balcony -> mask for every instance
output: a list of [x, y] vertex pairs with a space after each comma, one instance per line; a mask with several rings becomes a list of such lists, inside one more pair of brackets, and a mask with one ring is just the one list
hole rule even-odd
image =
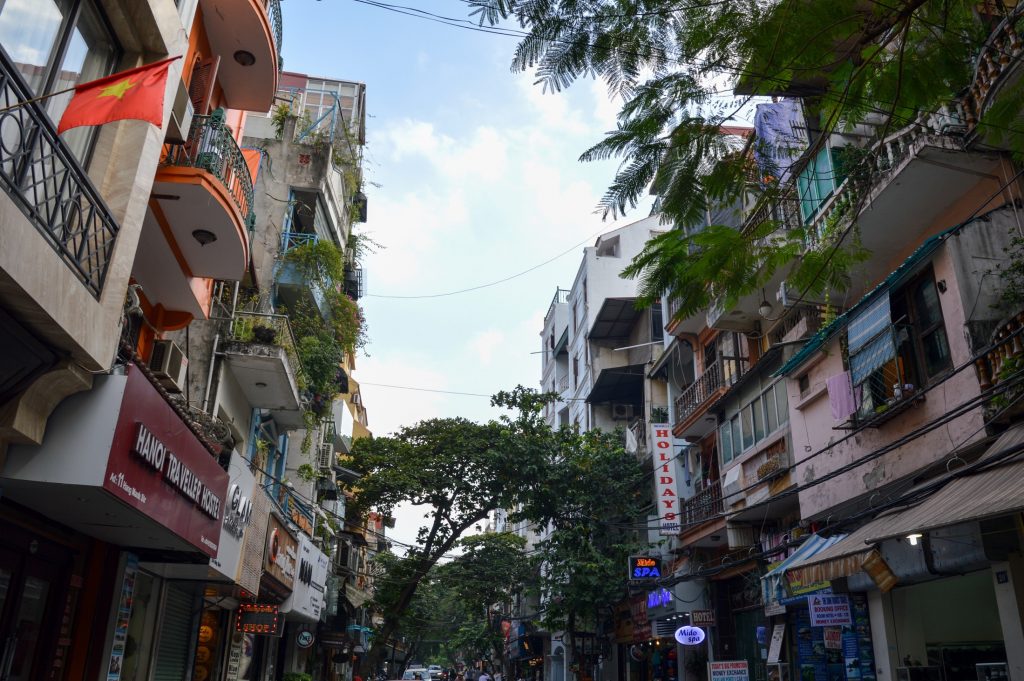
[[696, 440], [705, 436], [715, 428], [715, 424], [700, 418], [703, 407], [708, 406], [725, 392], [748, 368], [746, 360], [716, 360], [692, 383], [675, 399], [676, 424], [674, 430], [677, 436]]
[[[960, 103], [968, 134], [990, 145], [1004, 146], [1004, 131], [979, 129], [978, 124], [1002, 93], [1013, 93], [1022, 78], [1021, 57], [1024, 53], [1024, 41], [1014, 27], [1019, 18], [1019, 11], [1011, 10], [1011, 15], [1000, 22], [982, 48], [977, 59], [972, 83]], [[1020, 129], [1020, 117], [1012, 127]]]
[[366, 292], [365, 287], [365, 272], [361, 266], [353, 264], [346, 264], [344, 271], [344, 292], [354, 300], [358, 300], [364, 296]]
[[[307, 277], [297, 263], [281, 258], [278, 263], [275, 279], [276, 298], [291, 310], [304, 303], [314, 305], [324, 319], [330, 319], [330, 309], [324, 291], [319, 284]], [[292, 232], [283, 232], [281, 238], [281, 255], [283, 256], [295, 248], [319, 242], [319, 236], [314, 233]]]
[[771, 329], [768, 333], [768, 339], [771, 346], [803, 339], [818, 331], [822, 326], [824, 311], [819, 305], [797, 305], [790, 308], [785, 314]]
[[1020, 378], [1019, 373], [1024, 367], [1024, 312], [1020, 312], [1009, 320], [999, 325], [993, 334], [988, 352], [974, 363], [980, 387], [983, 391], [1014, 381], [1008, 392], [1001, 393], [992, 398], [986, 408], [987, 416], [996, 419], [1001, 423], [1007, 423], [1019, 418], [1024, 408], [1016, 405], [1021, 389], [1016, 383]]
[[0, 128], [3, 132], [0, 148], [0, 185], [51, 248], [92, 296], [99, 299], [113, 253], [119, 226], [90, 179], [56, 133], [42, 107], [36, 102], [26, 103], [33, 97], [4, 52], [0, 51], [0, 107], [16, 106], [0, 113]]
[[249, 259], [249, 234], [255, 223], [253, 208], [253, 185], [247, 164], [230, 130], [225, 124], [223, 111], [219, 110], [210, 116], [194, 116], [188, 140], [184, 144], [168, 144], [154, 183], [151, 206], [165, 236], [172, 239], [192, 276], [226, 280], [240, 280], [245, 273]]
[[286, 428], [303, 427], [303, 406], [299, 397], [298, 380], [301, 368], [296, 349], [296, 343], [287, 316], [237, 311], [231, 324], [229, 339], [223, 347], [224, 357], [251, 406], [269, 410], [278, 424]]
[[723, 509], [721, 486], [718, 481], [713, 481], [693, 497], [682, 502], [681, 509], [681, 521], [684, 532], [704, 522], [720, 519]]
[[223, 90], [228, 108], [250, 111], [267, 112], [274, 106], [273, 98], [277, 90], [279, 73], [281, 69], [282, 18], [279, 0], [201, 0], [202, 17], [212, 50], [220, 59], [217, 79]]

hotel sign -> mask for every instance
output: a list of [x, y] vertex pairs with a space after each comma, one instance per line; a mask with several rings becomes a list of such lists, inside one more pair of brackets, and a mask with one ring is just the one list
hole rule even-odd
[[130, 367], [103, 480], [103, 488], [122, 501], [170, 530], [210, 557], [218, 555], [224, 500], [228, 485], [228, 475], [172, 408], [157, 392], [139, 370]]
[[673, 446], [673, 437], [670, 424], [651, 424], [651, 439], [654, 454], [656, 507], [659, 515], [660, 535], [676, 535], [681, 531], [679, 502]]

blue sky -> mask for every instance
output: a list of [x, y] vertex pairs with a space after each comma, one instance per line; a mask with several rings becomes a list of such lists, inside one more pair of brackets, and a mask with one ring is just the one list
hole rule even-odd
[[[486, 398], [378, 387], [371, 383], [490, 395], [518, 384], [537, 386], [540, 377], [539, 336], [544, 315], [557, 286], [569, 287], [581, 258], [582, 242], [592, 243], [598, 233], [647, 215], [649, 202], [620, 223], [603, 222], [593, 209], [613, 175], [615, 164], [580, 164], [577, 156], [614, 126], [615, 103], [610, 102], [603, 84], [582, 80], [565, 93], [545, 95], [529, 74], [511, 74], [509, 64], [516, 40], [441, 25], [348, 0], [288, 0], [284, 1], [284, 63], [287, 70], [366, 82], [368, 120], [365, 177], [381, 187], [368, 187], [369, 221], [363, 228], [385, 247], [366, 263], [368, 294], [363, 302], [369, 326], [369, 357], [359, 357], [355, 377], [362, 383], [372, 431], [379, 436], [426, 418], [455, 415], [481, 421], [495, 416]], [[471, 287], [521, 272], [570, 249], [570, 253], [513, 281], [462, 295], [413, 300], [376, 297], [436, 294]], [[468, 6], [459, 0], [402, 0], [404, 4], [447, 16], [466, 17]], [[396, 537], [411, 540], [416, 520], [400, 520]]]

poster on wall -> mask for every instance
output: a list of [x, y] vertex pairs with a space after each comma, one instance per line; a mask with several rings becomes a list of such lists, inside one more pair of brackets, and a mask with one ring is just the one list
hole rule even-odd
[[807, 597], [808, 606], [810, 614], [811, 626], [817, 627], [852, 626], [853, 622], [849, 600], [845, 594], [816, 594]]
[[124, 574], [116, 615], [113, 639], [107, 673], [107, 681], [119, 681], [124, 657], [132, 606], [132, 600], [138, 568], [138, 558], [135, 554], [127, 553]]

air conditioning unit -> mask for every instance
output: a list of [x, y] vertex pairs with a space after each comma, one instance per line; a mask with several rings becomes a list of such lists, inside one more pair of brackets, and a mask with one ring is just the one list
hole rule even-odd
[[611, 407], [612, 418], [616, 420], [625, 420], [632, 419], [634, 415], [634, 407], [630, 404], [612, 404]]
[[175, 96], [174, 105], [169, 119], [164, 141], [172, 143], [183, 143], [187, 140], [191, 126], [194, 112], [192, 102], [188, 90], [183, 81], [179, 80], [178, 86]]
[[327, 470], [331, 467], [334, 450], [332, 444], [321, 444], [318, 449], [318, 467], [322, 470]]
[[168, 340], [156, 340], [154, 346], [149, 363], [149, 368], [164, 388], [170, 392], [180, 393], [183, 389], [187, 375], [188, 360], [179, 346]]

